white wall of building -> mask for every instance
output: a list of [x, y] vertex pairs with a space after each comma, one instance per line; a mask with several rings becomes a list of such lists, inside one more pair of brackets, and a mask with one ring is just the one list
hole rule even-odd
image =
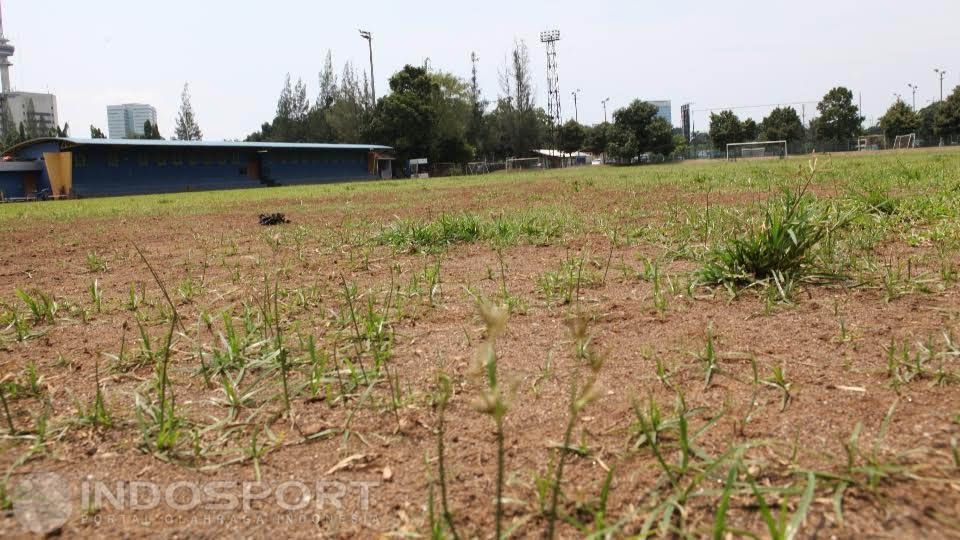
[[157, 115], [155, 107], [145, 104], [123, 104], [107, 106], [108, 131], [110, 139], [126, 139], [144, 136], [144, 123], [149, 120], [155, 127], [157, 123]]
[[0, 103], [0, 107], [6, 106], [14, 126], [18, 129], [21, 123], [28, 127], [27, 116], [27, 111], [32, 100], [39, 129], [45, 132], [59, 126], [56, 97], [51, 94], [23, 92], [12, 92], [4, 95]]

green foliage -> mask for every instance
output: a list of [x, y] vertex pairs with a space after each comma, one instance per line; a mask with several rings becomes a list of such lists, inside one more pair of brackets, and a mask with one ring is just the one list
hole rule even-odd
[[606, 152], [613, 135], [614, 125], [608, 122], [604, 122], [594, 126], [586, 128], [584, 145], [582, 149], [594, 154], [600, 154]]
[[381, 99], [377, 106], [374, 129], [380, 140], [391, 141], [401, 162], [414, 158], [428, 157], [434, 142], [434, 133], [438, 114], [436, 103], [439, 99], [440, 87], [426, 69], [408, 65], [391, 77], [390, 86], [392, 93]]
[[947, 138], [960, 136], [960, 85], [953, 90], [953, 91], [942, 103], [936, 112], [935, 121], [935, 131], [938, 136]]
[[198, 141], [203, 139], [202, 132], [197, 124], [191, 102], [189, 90], [189, 84], [185, 82], [181, 95], [181, 101], [175, 125], [175, 139], [183, 141]]
[[568, 225], [562, 216], [531, 213], [491, 219], [484, 219], [474, 214], [444, 215], [432, 222], [412, 221], [398, 221], [385, 228], [375, 239], [381, 245], [390, 245], [398, 250], [411, 253], [440, 251], [451, 245], [490, 241], [498, 245], [510, 244], [522, 240], [535, 243], [543, 243], [561, 236]]
[[784, 140], [792, 142], [797, 141], [803, 141], [805, 134], [804, 127], [801, 118], [793, 107], [787, 106], [775, 108], [760, 124], [760, 131], [761, 137], [765, 140], [771, 141]]
[[839, 144], [845, 143], [856, 137], [861, 131], [864, 118], [860, 114], [859, 108], [853, 104], [853, 94], [849, 89], [842, 87], [837, 87], [830, 90], [823, 98], [817, 106], [820, 116], [817, 120], [817, 136], [820, 141], [827, 141]]
[[106, 135], [97, 127], [93, 125], [90, 125], [90, 135], [91, 139], [107, 139]]
[[710, 118], [710, 127], [709, 134], [715, 149], [720, 150], [726, 149], [727, 144], [734, 143], [744, 142], [744, 132], [743, 125], [737, 116], [730, 110], [720, 111], [720, 114], [711, 113]]
[[704, 283], [741, 286], [772, 279], [781, 289], [810, 273], [814, 263], [814, 248], [824, 237], [829, 230], [822, 212], [818, 210], [814, 201], [805, 195], [806, 186], [794, 192], [789, 191], [767, 204], [762, 224], [714, 250], [700, 273], [700, 278]]
[[50, 295], [38, 290], [34, 290], [32, 294], [21, 289], [17, 289], [16, 294], [28, 307], [33, 317], [34, 324], [37, 325], [47, 322], [53, 325], [56, 321], [56, 317], [59, 307], [58, 303]]
[[560, 140], [559, 149], [566, 153], [573, 153], [582, 149], [586, 139], [586, 131], [584, 127], [574, 120], [570, 120], [561, 127], [560, 132]]
[[748, 118], [741, 123], [743, 142], [747, 142], [756, 141], [759, 137], [759, 127], [755, 121], [751, 118]]
[[650, 152], [655, 154], [668, 155], [673, 152], [675, 143], [673, 137], [672, 129], [669, 122], [657, 116], [658, 109], [650, 103], [638, 100], [634, 100], [631, 104], [614, 112], [614, 127], [615, 131], [608, 152], [623, 161], [628, 161], [644, 153]]
[[904, 135], [917, 132], [921, 126], [921, 120], [918, 114], [913, 111], [906, 103], [898, 99], [887, 111], [881, 118], [879, 122], [881, 129], [888, 140], [893, 140], [899, 135]]
[[143, 133], [142, 139], [155, 140], [162, 140], [163, 138], [160, 134], [158, 127], [150, 122], [149, 120], [145, 120], [143, 127]]

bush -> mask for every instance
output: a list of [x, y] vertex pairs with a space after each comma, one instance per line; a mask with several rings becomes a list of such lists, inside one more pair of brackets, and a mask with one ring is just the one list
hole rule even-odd
[[814, 265], [814, 248], [824, 237], [829, 229], [811, 197], [805, 195], [805, 188], [789, 193], [768, 203], [762, 225], [714, 250], [700, 273], [700, 278], [704, 283], [743, 286], [774, 279], [782, 289], [808, 274]]

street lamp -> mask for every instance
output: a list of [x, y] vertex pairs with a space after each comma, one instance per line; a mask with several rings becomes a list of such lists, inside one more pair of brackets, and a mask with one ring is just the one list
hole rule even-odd
[[372, 103], [375, 107], [376, 101], [375, 81], [372, 48], [372, 33], [358, 28], [358, 30], [362, 38], [368, 41], [370, 64], [370, 81]]
[[604, 113], [604, 123], [607, 123], [607, 104], [610, 100], [609, 96], [607, 99], [602, 100], [602, 102]]
[[943, 81], [947, 72], [944, 70], [939, 68], [935, 68], [934, 71], [939, 75], [940, 93], [940, 101], [943, 102]]
[[579, 123], [578, 118], [578, 95], [583, 91], [579, 88], [572, 92], [573, 102], [574, 100], [575, 116], [575, 120], [578, 124]]
[[910, 83], [908, 83], [908, 87], [912, 90], [912, 105], [915, 112], [916, 110], [916, 95], [918, 88], [918, 86], [914, 84]]

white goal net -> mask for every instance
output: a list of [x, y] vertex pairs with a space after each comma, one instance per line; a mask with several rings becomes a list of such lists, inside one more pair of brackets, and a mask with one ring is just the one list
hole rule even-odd
[[533, 170], [541, 169], [542, 166], [540, 158], [510, 158], [506, 160], [506, 171]]
[[886, 149], [886, 138], [882, 135], [868, 135], [859, 138], [857, 146], [858, 151], [877, 151]]
[[787, 141], [760, 141], [756, 142], [734, 143], [727, 144], [727, 160], [746, 159], [775, 158], [784, 158], [788, 156]]
[[916, 147], [916, 134], [907, 134], [905, 135], [898, 135], [895, 139], [893, 149], [908, 149]]

